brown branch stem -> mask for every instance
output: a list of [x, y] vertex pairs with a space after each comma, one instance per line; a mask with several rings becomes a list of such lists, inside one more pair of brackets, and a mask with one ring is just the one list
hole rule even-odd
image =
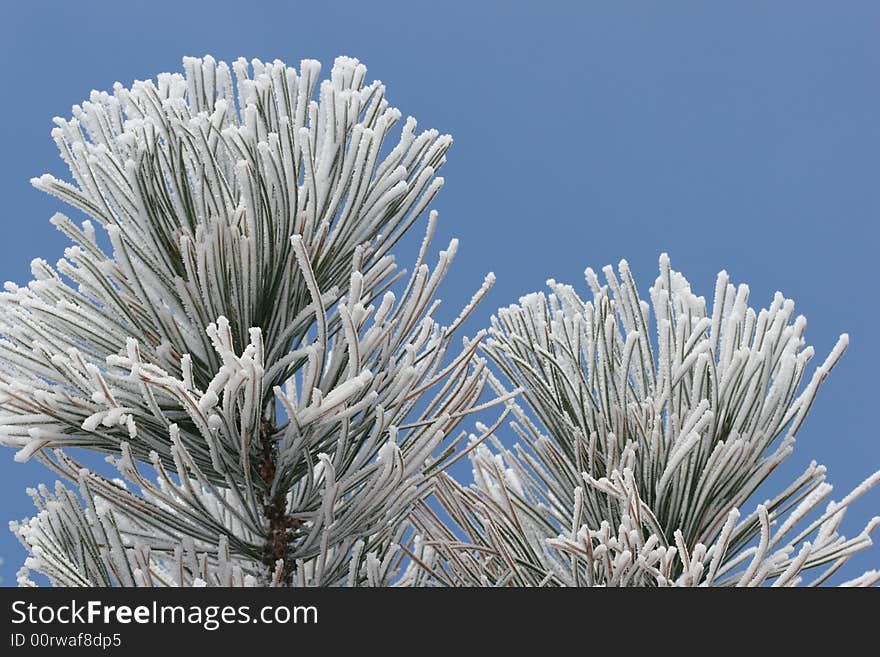
[[[284, 490], [279, 490], [273, 495], [266, 494], [263, 503], [263, 514], [269, 522], [269, 533], [263, 550], [262, 561], [273, 573], [279, 560], [283, 563], [282, 569], [281, 584], [291, 585], [294, 564], [290, 554], [295, 531], [300, 525], [302, 521], [288, 516], [286, 496]], [[277, 462], [277, 446], [273, 437], [275, 427], [271, 421], [263, 420], [260, 429], [260, 442], [261, 452], [260, 473], [267, 490], [271, 490], [272, 483], [275, 479]]]

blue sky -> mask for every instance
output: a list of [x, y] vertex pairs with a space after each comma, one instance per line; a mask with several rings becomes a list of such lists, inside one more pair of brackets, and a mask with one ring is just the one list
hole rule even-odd
[[[808, 321], [807, 339], [823, 358], [842, 331], [851, 334], [850, 349], [821, 392], [779, 483], [814, 459], [827, 465], [838, 498], [880, 465], [874, 387], [878, 360], [876, 271], [880, 208], [880, 2], [488, 2], [434, 3], [416, 0], [401, 2], [99, 2], [57, 3], [32, 0], [0, 3], [0, 61], [4, 61], [0, 110], [1, 279], [23, 283], [33, 256], [56, 260], [66, 245], [47, 220], [62, 204], [28, 186], [29, 178], [44, 172], [66, 175], [49, 135], [52, 116], [65, 115], [91, 91], [180, 68], [180, 56], [210, 54], [228, 61], [240, 56], [296, 62], [313, 57], [328, 65], [337, 54], [355, 55], [369, 66], [369, 77], [385, 81], [392, 104], [456, 139], [443, 173], [448, 183], [433, 205], [441, 213], [440, 239], [461, 238], [461, 248], [442, 295], [451, 317], [491, 269], [499, 281], [466, 330], [474, 332], [487, 322], [492, 310], [542, 286], [550, 276], [586, 289], [581, 272], [626, 258], [645, 292], [654, 279], [658, 255], [665, 250], [698, 292], [711, 297], [716, 271], [727, 268], [734, 282], [750, 284], [752, 306], [766, 307], [776, 289], [793, 298]], [[9, 451], [0, 454], [3, 521], [32, 513], [24, 487], [50, 478], [34, 464], [15, 464]], [[11, 534], [0, 530], [0, 574], [9, 585], [24, 556]], [[853, 534], [880, 508], [880, 492], [874, 491], [855, 505], [843, 527]], [[856, 559], [847, 574], [880, 565], [880, 547]]]

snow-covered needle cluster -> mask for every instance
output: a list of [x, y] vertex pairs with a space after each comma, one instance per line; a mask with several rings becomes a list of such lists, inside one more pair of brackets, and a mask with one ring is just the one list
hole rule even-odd
[[[51, 221], [73, 241], [55, 267], [35, 259], [28, 285], [7, 284], [0, 298], [0, 444], [17, 449], [16, 459], [37, 458], [59, 476], [59, 484], [30, 491], [38, 513], [11, 526], [29, 553], [18, 583], [34, 586], [33, 571], [61, 586], [368, 585], [378, 586], [783, 585], [824, 581], [869, 542], [874, 521], [852, 540], [837, 534], [846, 507], [880, 478], [877, 474], [840, 501], [830, 503], [824, 468], [814, 464], [777, 496], [752, 509], [755, 490], [788, 455], [821, 383], [847, 347], [844, 335], [823, 364], [808, 373], [813, 350], [804, 344], [805, 321], [780, 294], [758, 314], [748, 306], [748, 290], [719, 276], [711, 311], [663, 256], [649, 304], [641, 299], [625, 261], [604, 285], [587, 269], [592, 301], [550, 280], [551, 294], [533, 294], [496, 314], [488, 331], [453, 342], [454, 335], [494, 282], [491, 273], [450, 326], [438, 324], [436, 293], [458, 249], [456, 241], [432, 256], [437, 214], [429, 211], [423, 241], [410, 274], [398, 269], [390, 249], [424, 214], [444, 180], [437, 176], [452, 138], [402, 119], [359, 61], [341, 56], [323, 81], [317, 61], [303, 60], [298, 71], [281, 63], [239, 60], [231, 67], [207, 57], [184, 59], [184, 71], [93, 95], [52, 131], [73, 181], [44, 176], [32, 182], [88, 217], [79, 223], [59, 213]], [[446, 470], [465, 455], [473, 462], [474, 484], [460, 485]], [[497, 433], [507, 417], [521, 443], [511, 450]], [[458, 425], [488, 409], [494, 419], [469, 433]], [[871, 585], [880, 579], [873, 570], [849, 583]], [[108, 467], [87, 458], [87, 451], [105, 454]]]
[[[663, 254], [649, 303], [640, 299], [626, 261], [620, 262], [619, 277], [607, 266], [604, 286], [590, 268], [585, 273], [594, 298], [584, 302], [572, 287], [549, 281], [550, 295], [531, 294], [494, 316], [486, 351], [507, 379], [522, 387], [530, 414], [512, 401], [513, 429], [521, 442], [511, 451], [493, 435], [496, 451], [479, 445], [472, 458], [475, 484], [466, 487], [443, 475], [437, 485], [437, 498], [454, 525], [452, 530], [426, 505], [413, 518], [426, 549], [422, 560], [434, 579], [448, 585], [508, 585], [723, 586], [796, 585], [820, 565], [810, 584], [822, 583], [856, 552], [872, 545], [868, 534], [880, 521], [875, 517], [860, 535], [847, 540], [836, 532], [849, 504], [880, 480], [879, 471], [839, 502], [830, 501], [824, 467], [814, 464], [776, 496], [747, 513], [741, 509], [773, 470], [791, 453], [794, 440], [820, 385], [843, 352], [849, 339], [843, 334], [826, 361], [807, 375], [814, 349], [804, 345], [805, 318], [794, 316], [794, 303], [777, 292], [770, 307], [757, 313], [748, 306], [748, 286], [733, 287], [724, 271], [718, 276], [711, 312]], [[880, 581], [880, 573], [874, 570], [848, 583], [869, 585]]]
[[[434, 319], [434, 294], [457, 250], [454, 240], [431, 268], [426, 263], [437, 218], [433, 212], [412, 276], [403, 284], [388, 250], [424, 211], [442, 184], [437, 174], [452, 139], [433, 130], [417, 133], [415, 119], [406, 119], [395, 146], [382, 149], [402, 114], [387, 104], [382, 83], [364, 84], [366, 68], [355, 59], [337, 58], [329, 79], [318, 83], [319, 63], [303, 60], [299, 72], [279, 62], [237, 61], [232, 68], [208, 58], [184, 60], [186, 75], [166, 75], [106, 94], [96, 92], [52, 133], [75, 181], [71, 184], [46, 175], [33, 182], [83, 212], [107, 231], [110, 249], [102, 249], [94, 224], [57, 215], [52, 221], [75, 242], [55, 268], [35, 260], [32, 280], [25, 288], [8, 283], [0, 301], [0, 440], [24, 459], [36, 455], [79, 488], [33, 491], [40, 513], [13, 527], [31, 555], [26, 564], [59, 585], [112, 585], [386, 582], [405, 555], [396, 549], [407, 508], [425, 492], [428, 467], [438, 470], [454, 445], [456, 427], [480, 398], [486, 379], [484, 363], [474, 356], [477, 340], [450, 354], [451, 335], [492, 282], [488, 280], [452, 327], [441, 327]], [[85, 468], [63, 450], [72, 446], [107, 452], [123, 479], [109, 479]]]

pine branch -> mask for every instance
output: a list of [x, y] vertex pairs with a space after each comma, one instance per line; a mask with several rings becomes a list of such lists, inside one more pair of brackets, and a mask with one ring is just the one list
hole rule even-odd
[[[435, 322], [435, 294], [457, 250], [454, 239], [432, 269], [426, 263], [438, 217], [433, 213], [413, 272], [401, 293], [394, 292], [402, 278], [388, 249], [416, 222], [443, 183], [436, 175], [452, 139], [431, 129], [416, 135], [414, 118], [406, 119], [397, 144], [385, 152], [383, 144], [401, 114], [387, 104], [382, 83], [364, 84], [366, 69], [356, 60], [338, 57], [328, 80], [318, 83], [319, 63], [305, 59], [298, 72], [280, 62], [237, 61], [232, 69], [208, 57], [184, 60], [186, 75], [169, 74], [106, 94], [95, 92], [52, 132], [73, 177], [72, 185], [44, 175], [33, 183], [92, 217], [80, 227], [59, 214], [52, 221], [75, 242], [55, 269], [42, 261], [33, 262], [34, 279], [25, 288], [9, 283], [0, 298], [0, 443], [18, 449], [17, 459], [36, 457], [79, 488], [79, 496], [64, 487], [37, 495], [38, 515], [13, 526], [29, 553], [28, 565], [60, 585], [388, 584], [401, 572], [401, 526], [409, 507], [428, 493], [429, 471], [443, 470], [459, 423], [478, 404], [488, 375], [476, 352], [481, 335], [454, 353], [452, 335], [490, 287], [491, 275], [450, 328]], [[84, 468], [64, 452], [72, 446], [108, 453], [127, 486]], [[92, 220], [106, 230], [113, 251], [105, 253]], [[156, 471], [156, 479], [142, 473], [144, 463]]]
[[[837, 533], [846, 508], [880, 480], [877, 472], [839, 502], [830, 502], [824, 467], [814, 463], [775, 497], [744, 511], [758, 488], [788, 456], [819, 388], [848, 345], [844, 334], [823, 364], [806, 376], [813, 349], [804, 345], [805, 320], [780, 293], [759, 313], [748, 306], [748, 288], [718, 275], [711, 312], [664, 256], [648, 302], [640, 298], [627, 264], [604, 268], [606, 285], [588, 268], [592, 300], [584, 302], [572, 288], [549, 280], [551, 294], [530, 294], [493, 316], [490, 328], [453, 350], [452, 338], [495, 281], [491, 273], [450, 326], [436, 321], [437, 292], [458, 250], [455, 239], [428, 265], [438, 215], [433, 211], [411, 274], [399, 271], [390, 250], [420, 218], [444, 182], [437, 175], [452, 139], [406, 118], [396, 144], [385, 144], [401, 116], [357, 60], [340, 56], [327, 79], [319, 82], [320, 64], [304, 59], [298, 72], [278, 61], [225, 62], [185, 57], [184, 72], [92, 94], [52, 131], [73, 182], [42, 176], [32, 182], [90, 217], [79, 226], [60, 213], [51, 221], [74, 242], [54, 268], [38, 258], [26, 287], [7, 282], [0, 298], [0, 444], [17, 449], [16, 459], [36, 458], [67, 483], [31, 491], [38, 513], [11, 526], [29, 554], [18, 583], [31, 586], [30, 569], [63, 586], [730, 586], [798, 586], [810, 572], [820, 585], [867, 545], [878, 518], [851, 540]], [[69, 456], [73, 446], [105, 454], [120, 477], [102, 476]], [[459, 429], [466, 416], [501, 406], [500, 418], [471, 434]], [[464, 456], [473, 464], [474, 483], [465, 487], [444, 471]], [[522, 443], [509, 450], [497, 434], [505, 419]], [[876, 570], [845, 583], [864, 587], [879, 582]]]
[[[514, 401], [508, 402], [521, 443], [510, 451], [494, 433], [471, 454], [475, 484], [465, 487], [444, 474], [438, 481], [433, 495], [452, 523], [442, 522], [429, 506], [419, 505], [410, 519], [421, 545], [431, 548], [423, 562], [427, 580], [455, 586], [670, 586], [788, 586], [800, 584], [809, 571], [828, 566], [812, 583], [822, 583], [854, 554], [871, 546], [870, 532], [880, 523], [875, 517], [857, 537], [845, 540], [837, 531], [846, 508], [880, 480], [879, 471], [839, 502], [827, 502], [832, 486], [825, 483], [825, 468], [813, 463], [801, 477], [747, 515], [742, 510], [762, 483], [792, 451], [795, 438], [821, 384], [841, 356], [849, 340], [844, 334], [825, 361], [807, 377], [813, 347], [804, 347], [805, 318], [794, 316], [794, 303], [777, 293], [770, 307], [757, 313], [748, 306], [748, 287], [731, 285], [724, 271], [718, 277], [711, 312], [663, 254], [649, 305], [640, 299], [626, 261], [620, 263], [618, 279], [611, 267], [605, 268], [606, 286], [589, 268], [585, 274], [594, 298], [584, 302], [572, 287], [549, 281], [552, 293], [527, 295], [495, 316], [485, 350], [509, 381], [522, 388], [528, 411]], [[849, 583], [870, 586], [878, 581], [874, 570]], [[498, 395], [506, 392], [501, 381], [490, 380]]]

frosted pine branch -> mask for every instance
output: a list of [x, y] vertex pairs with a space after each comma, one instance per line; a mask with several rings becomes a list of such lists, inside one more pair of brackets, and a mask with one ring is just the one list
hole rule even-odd
[[[748, 288], [719, 275], [710, 311], [663, 255], [649, 303], [640, 298], [626, 262], [604, 269], [606, 284], [587, 269], [593, 300], [584, 302], [570, 286], [549, 282], [551, 294], [532, 294], [496, 314], [489, 330], [454, 347], [453, 337], [495, 281], [491, 274], [448, 327], [436, 320], [437, 292], [458, 249], [454, 239], [430, 266], [437, 215], [432, 211], [411, 275], [398, 269], [390, 250], [424, 213], [444, 181], [437, 176], [452, 138], [403, 121], [357, 59], [338, 57], [327, 80], [319, 81], [320, 64], [306, 59], [297, 71], [277, 61], [225, 64], [206, 57], [184, 59], [185, 72], [93, 94], [52, 132], [73, 181], [44, 176], [32, 182], [89, 217], [79, 224], [58, 213], [51, 221], [74, 242], [54, 268], [38, 258], [27, 286], [8, 283], [0, 297], [0, 444], [14, 448], [18, 460], [36, 458], [67, 482], [30, 491], [38, 513], [11, 526], [29, 554], [18, 583], [30, 587], [34, 570], [59, 586], [260, 586], [264, 585], [473, 586], [731, 586], [821, 584], [870, 542], [877, 518], [853, 539], [838, 533], [846, 508], [880, 480], [880, 472], [835, 503], [823, 467], [814, 463], [774, 498], [757, 503], [754, 492], [789, 454], [820, 386], [847, 347], [845, 334], [820, 366], [808, 372], [814, 353], [804, 342], [805, 321], [780, 293], [759, 313], [748, 307]], [[72, 457], [71, 447], [102, 453], [118, 475], [107, 476]], [[473, 464], [474, 484], [462, 486], [444, 471], [464, 456]], [[470, 433], [460, 427], [468, 416], [497, 406], [500, 417]], [[499, 430], [507, 418], [520, 444], [508, 450]], [[851, 587], [877, 584], [877, 570], [847, 581]], [[503, 376], [492, 374], [480, 348]]]
[[[403, 520], [410, 506], [426, 494], [429, 472], [441, 471], [459, 441], [455, 429], [478, 402], [487, 378], [485, 363], [475, 356], [480, 337], [453, 351], [451, 334], [491, 285], [491, 276], [449, 330], [435, 321], [436, 292], [458, 248], [455, 240], [428, 266], [437, 213], [430, 215], [425, 241], [403, 292], [391, 290], [402, 276], [387, 250], [417, 220], [443, 182], [435, 176], [451, 140], [431, 130], [416, 135], [414, 119], [406, 119], [398, 143], [382, 158], [382, 145], [401, 113], [388, 106], [381, 83], [364, 84], [365, 67], [352, 58], [337, 58], [329, 79], [318, 84], [319, 63], [305, 60], [298, 72], [280, 62], [225, 65], [209, 58], [184, 60], [186, 75], [166, 75], [106, 94], [96, 92], [66, 120], [57, 119], [53, 135], [73, 177], [73, 185], [45, 175], [34, 183], [91, 216], [108, 234], [112, 252], [106, 254], [90, 220], [79, 226], [59, 214], [53, 222], [75, 242], [55, 268], [35, 260], [33, 281], [23, 288], [9, 283], [0, 301], [0, 440], [24, 459], [35, 456], [79, 488], [34, 491], [39, 514], [12, 527], [30, 553], [27, 565], [59, 585], [387, 584], [402, 567]], [[76, 463], [64, 450], [72, 446], [106, 452], [122, 478], [113, 481]]]
[[[435, 496], [454, 524], [450, 528], [425, 504], [411, 519], [423, 545], [431, 546], [431, 559], [424, 565], [435, 582], [450, 585], [640, 585], [791, 585], [823, 582], [856, 552], [872, 545], [869, 535], [880, 520], [875, 518], [855, 539], [844, 539], [837, 531], [848, 505], [880, 480], [878, 472], [839, 502], [830, 502], [824, 467], [815, 464], [774, 498], [745, 513], [758, 487], [791, 452], [796, 434], [821, 384], [848, 345], [844, 334], [822, 365], [807, 373], [814, 349], [804, 345], [805, 318], [794, 315], [794, 303], [777, 293], [769, 308], [756, 312], [748, 306], [748, 287], [731, 285], [725, 272], [718, 276], [711, 311], [663, 255], [659, 276], [650, 291], [651, 305], [640, 299], [626, 261], [620, 262], [619, 277], [607, 266], [605, 286], [589, 268], [585, 273], [594, 297], [584, 302], [572, 287], [549, 281], [550, 295], [532, 294], [497, 312], [485, 350], [509, 380], [522, 387], [530, 413], [511, 401], [512, 429], [522, 442], [510, 451], [494, 433], [495, 452], [483, 444], [473, 452], [474, 485], [464, 487], [448, 476], [440, 477]], [[879, 580], [875, 571], [850, 582], [867, 586]]]
[[[378, 291], [392, 274], [387, 249], [413, 223], [443, 183], [435, 174], [452, 139], [431, 130], [415, 135], [415, 120], [407, 119], [396, 147], [379, 162], [380, 146], [401, 115], [387, 104], [381, 82], [364, 86], [365, 67], [352, 58], [338, 58], [329, 79], [318, 84], [319, 63], [305, 59], [299, 73], [283, 64], [236, 61], [234, 78], [227, 65], [208, 59], [185, 59], [186, 76], [164, 73], [156, 81], [136, 82], [130, 91], [117, 84], [113, 94], [93, 92], [89, 101], [75, 107], [72, 120], [57, 119], [53, 136], [76, 184], [44, 176], [33, 183], [79, 209], [108, 230], [112, 253], [102, 252], [90, 220], [80, 226], [59, 214], [52, 221], [75, 242], [55, 269], [39, 259], [33, 263], [34, 280], [26, 288], [8, 284], [2, 299], [0, 356], [4, 364], [0, 388], [9, 396], [0, 424], [3, 443], [22, 448], [21, 459], [44, 447], [74, 445], [114, 451], [129, 432], [123, 424], [108, 422], [102, 434], [79, 431], [85, 421], [113, 401], [92, 399], [89, 369], [102, 368], [107, 356], [126, 352], [129, 337], [137, 340], [141, 357], [167, 371], [181, 374], [184, 364], [195, 385], [205, 388], [223, 364], [205, 328], [222, 316], [228, 318], [235, 351], [246, 347], [250, 328], [259, 327], [266, 362], [274, 366], [264, 384], [265, 400], [292, 369], [281, 365], [302, 342], [322, 309], [331, 307], [345, 292], [354, 263], [363, 290]], [[168, 461], [168, 440], [163, 426], [155, 437], [143, 425], [140, 435]], [[306, 276], [290, 237], [295, 235], [308, 259]], [[333, 316], [323, 331], [338, 331], [339, 316]]]

